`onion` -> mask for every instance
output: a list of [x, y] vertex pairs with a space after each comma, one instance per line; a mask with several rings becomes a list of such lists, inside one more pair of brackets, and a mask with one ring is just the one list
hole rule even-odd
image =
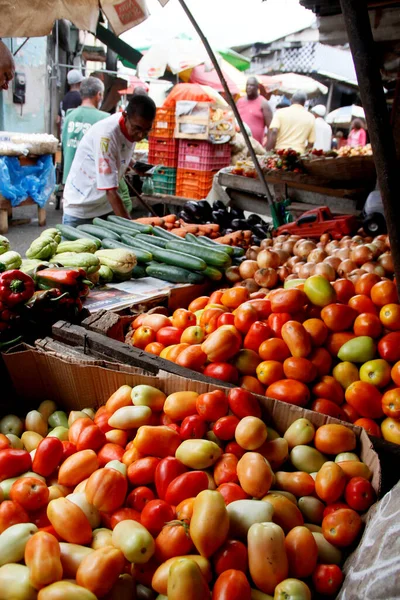
[[241, 286], [246, 287], [250, 294], [258, 291], [260, 286], [259, 286], [253, 278], [248, 278], [244, 280], [235, 284], [236, 287]]
[[261, 287], [272, 288], [278, 283], [278, 275], [276, 270], [272, 268], [261, 268], [255, 273], [254, 278], [255, 282]]
[[292, 272], [298, 275], [300, 270], [303, 265], [308, 264], [302, 261], [295, 264], [292, 269]]
[[293, 234], [291, 234], [288, 239], [288, 241], [293, 242], [291, 241], [295, 242], [299, 241], [301, 238], [301, 236]]
[[278, 235], [275, 239], [278, 243], [282, 243], [286, 241], [287, 241], [288, 237], [289, 236], [285, 235], [281, 234], [282, 235]]
[[298, 240], [295, 243], [293, 250], [294, 255], [297, 255], [297, 252], [299, 247], [302, 242], [306, 241], [306, 240], [302, 238]]
[[273, 250], [267, 249], [260, 252], [257, 257], [257, 264], [260, 269], [265, 268], [271, 268], [276, 269], [280, 264], [280, 259], [279, 254]]
[[287, 281], [298, 279], [299, 279], [299, 276], [296, 274], [292, 274], [290, 275], [286, 278], [286, 282]]
[[277, 271], [278, 275], [279, 278], [281, 282], [284, 282], [286, 279], [291, 273], [289, 267], [285, 266], [280, 266]]
[[280, 266], [287, 262], [287, 261], [290, 257], [291, 254], [288, 252], [282, 249], [283, 250], [276, 250], [277, 255], [278, 254], [280, 261]]
[[328, 256], [326, 252], [324, 250], [317, 248], [316, 248], [310, 252], [307, 258], [307, 262], [314, 263], [316, 264], [321, 262]]
[[287, 262], [288, 266], [293, 269], [294, 265], [297, 263], [302, 262], [300, 258], [301, 257], [296, 256], [292, 256]]
[[328, 233], [323, 233], [320, 238], [320, 242], [325, 245], [329, 242], [330, 242], [331, 238], [330, 234]]
[[354, 271], [357, 267], [356, 263], [349, 259], [345, 259], [347, 260], [342, 261], [339, 266], [337, 270], [339, 277], [346, 277], [350, 272]]
[[373, 241], [373, 237], [371, 236], [368, 236], [364, 237], [364, 243], [367, 244], [372, 243]]
[[248, 248], [245, 255], [246, 259], [252, 260], [256, 260], [258, 254], [260, 253], [261, 249], [260, 247], [256, 246], [252, 246]]
[[353, 282], [354, 284], [359, 280], [362, 275], [366, 273], [366, 271], [362, 269], [356, 269], [352, 271], [347, 275], [347, 278]]
[[316, 243], [310, 240], [305, 240], [299, 244], [296, 254], [301, 257], [301, 258], [306, 259], [310, 253], [310, 252], [316, 248]]
[[273, 246], [274, 242], [273, 240], [269, 238], [266, 238], [261, 241], [260, 248], [261, 250], [264, 249], [268, 248]]
[[335, 269], [329, 264], [324, 262], [317, 264], [315, 267], [315, 275], [320, 275], [324, 277], [329, 281], [334, 281], [336, 278], [336, 273]]
[[325, 258], [323, 262], [329, 264], [337, 271], [337, 270], [339, 266], [342, 261], [341, 260], [338, 256], [327, 256], [329, 257]]
[[339, 249], [339, 242], [335, 240], [332, 241], [326, 244], [325, 249], [325, 250], [327, 253], [328, 254], [332, 254], [333, 251], [337, 249]]
[[311, 263], [306, 263], [301, 266], [298, 272], [299, 277], [302, 279], [306, 279], [311, 276], [314, 275], [316, 269], [316, 265], [317, 264], [309, 262]]
[[378, 263], [384, 268], [387, 273], [393, 274], [394, 272], [394, 267], [393, 258], [390, 252], [386, 252], [386, 253], [380, 255], [378, 259]]
[[384, 267], [380, 264], [378, 262], [374, 262], [370, 261], [370, 262], [365, 263], [362, 265], [362, 269], [369, 273], [374, 273], [380, 277], [384, 277], [386, 273]]
[[381, 252], [381, 253], [385, 252], [386, 248], [386, 246], [385, 242], [376, 238], [375, 238], [373, 243]]
[[362, 236], [360, 235], [355, 235], [357, 236], [353, 236], [353, 237], [351, 240], [353, 246], [355, 245], [359, 245], [364, 244], [364, 240]]
[[256, 260], [245, 260], [240, 264], [239, 268], [239, 272], [241, 279], [245, 279], [252, 278], [254, 277], [254, 273], [258, 270], [259, 267]]
[[355, 262], [357, 266], [361, 266], [365, 263], [373, 260], [373, 252], [367, 246], [363, 245], [359, 245], [351, 248], [350, 259]]
[[289, 253], [289, 255], [291, 255], [293, 254], [293, 250], [295, 243], [294, 241], [287, 241], [282, 244], [282, 250]]
[[342, 260], [342, 261], [350, 258], [350, 249], [348, 248], [339, 248], [334, 254], [335, 257], [337, 257]]
[[279, 250], [283, 249], [282, 248], [283, 243], [282, 242], [278, 242], [275, 244], [274, 245], [272, 249], [274, 251]]
[[373, 254], [373, 259], [376, 260], [379, 255], [383, 253], [382, 252], [380, 248], [374, 243], [369, 243], [365, 245], [370, 249]]
[[240, 273], [240, 268], [237, 266], [229, 266], [225, 271], [225, 276], [228, 281], [232, 283], [236, 283], [241, 281], [243, 278]]

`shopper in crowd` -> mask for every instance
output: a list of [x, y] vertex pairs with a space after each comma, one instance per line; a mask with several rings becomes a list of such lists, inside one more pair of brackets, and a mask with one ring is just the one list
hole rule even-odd
[[64, 191], [64, 210], [63, 223], [75, 226], [81, 224], [90, 223], [94, 217], [102, 217], [113, 212], [117, 215], [127, 218], [131, 218], [124, 205], [118, 190], [119, 183], [130, 164], [134, 152], [135, 142], [140, 141], [146, 137], [151, 129], [156, 110], [155, 102], [149, 97], [142, 95], [133, 96], [124, 112], [115, 114], [94, 124], [83, 137], [78, 146], [66, 183]]
[[0, 90], [7, 90], [9, 85], [13, 78], [15, 73], [15, 65], [14, 60], [12, 54], [7, 46], [0, 40]]
[[251, 77], [247, 80], [246, 91], [246, 97], [243, 97], [238, 100], [237, 105], [238, 110], [242, 119], [249, 127], [252, 133], [252, 137], [256, 139], [259, 143], [263, 143], [265, 128], [270, 126], [272, 118], [272, 111], [268, 102], [265, 98], [260, 95], [259, 90], [259, 82], [255, 77]]
[[363, 123], [361, 119], [354, 119], [354, 120], [351, 126], [351, 130], [348, 136], [347, 143], [348, 146], [353, 147], [365, 146], [367, 141], [367, 137], [365, 127], [364, 129]]
[[84, 78], [81, 72], [76, 69], [71, 69], [67, 75], [67, 80], [69, 87], [69, 91], [65, 95], [60, 104], [59, 111], [57, 118], [57, 124], [61, 136], [61, 134], [65, 117], [68, 111], [76, 108], [81, 105], [82, 99], [81, 100], [80, 90], [81, 84]]
[[302, 91], [297, 91], [293, 96], [291, 100], [291, 106], [276, 111], [271, 123], [268, 135], [267, 150], [285, 150], [290, 148], [300, 153], [304, 153], [306, 149], [312, 147], [315, 141], [315, 118], [306, 110], [305, 105], [308, 96]]
[[324, 118], [326, 114], [326, 108], [323, 104], [318, 104], [311, 109], [311, 113], [315, 116], [315, 136], [314, 149], [319, 150], [326, 152], [331, 151], [332, 141], [332, 129], [330, 125], [326, 122]]

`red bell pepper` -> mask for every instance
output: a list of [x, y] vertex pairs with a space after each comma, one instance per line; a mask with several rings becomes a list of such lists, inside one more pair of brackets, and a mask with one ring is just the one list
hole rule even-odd
[[0, 274], [0, 302], [4, 303], [6, 306], [11, 307], [25, 302], [33, 296], [35, 289], [34, 282], [32, 278], [21, 271], [14, 269], [16, 270], [10, 270]]
[[88, 295], [90, 287], [94, 285], [86, 278], [86, 274], [84, 270], [79, 268], [58, 268], [54, 267], [37, 271], [35, 278], [37, 287], [42, 290], [57, 288], [64, 292], [68, 292], [73, 297], [84, 297]]

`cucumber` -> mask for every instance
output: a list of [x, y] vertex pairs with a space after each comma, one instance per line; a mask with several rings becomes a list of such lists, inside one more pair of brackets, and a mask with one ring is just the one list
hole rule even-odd
[[61, 234], [64, 239], [70, 241], [81, 239], [84, 237], [93, 240], [96, 244], [98, 250], [101, 246], [101, 239], [90, 234], [86, 234], [83, 236], [81, 231], [71, 226], [62, 224], [59, 224], [55, 226]]
[[172, 240], [175, 241], [181, 239], [180, 237], [156, 225], [153, 229], [153, 233], [157, 236], [170, 241]]
[[173, 266], [162, 264], [155, 262], [151, 262], [146, 268], [147, 275], [153, 277], [166, 281], [174, 283], [185, 283], [196, 284], [204, 282], [204, 278], [201, 274], [192, 272], [180, 267]]
[[120, 240], [120, 236], [118, 234], [104, 228], [93, 225], [79, 225], [77, 228], [78, 230], [83, 232], [86, 234], [90, 234], [95, 236], [102, 240], [106, 238], [109, 239], [113, 239], [117, 241]]
[[214, 267], [208, 266], [207, 267], [204, 271], [201, 271], [201, 274], [207, 277], [213, 281], [220, 281], [223, 277], [223, 273], [218, 269]]
[[171, 250], [159, 248], [142, 240], [135, 239], [135, 243], [152, 253], [153, 256], [156, 261], [166, 264], [180, 267], [195, 271], [204, 271], [207, 267], [205, 261], [197, 257]]
[[215, 248], [220, 249], [226, 252], [231, 256], [236, 257], [240, 257], [244, 255], [244, 249], [239, 247], [231, 246], [225, 244], [221, 244], [205, 236], [199, 236], [196, 240], [203, 245], [210, 246]]
[[105, 249], [116, 249], [121, 248], [128, 249], [135, 255], [138, 262], [141, 263], [149, 263], [153, 258], [151, 253], [145, 250], [138, 248], [132, 246], [116, 240], [106, 238], [106, 239], [102, 240], [102, 247]]
[[104, 229], [109, 230], [119, 235], [125, 233], [131, 235], [135, 235], [139, 232], [129, 228], [125, 227], [121, 225], [110, 222], [100, 218], [93, 218], [93, 225], [100, 227]]
[[133, 270], [132, 273], [132, 278], [136, 279], [146, 277], [146, 268], [140, 265], [136, 265]]
[[152, 235], [142, 234], [139, 233], [134, 237], [138, 240], [142, 240], [152, 244], [161, 248], [166, 248], [167, 240], [165, 240], [156, 236]]
[[115, 215], [109, 215], [106, 219], [112, 223], [120, 224], [125, 227], [144, 233], [149, 234], [153, 232], [153, 227], [150, 225], [146, 225]]
[[194, 244], [180, 240], [178, 241], [171, 241], [167, 243], [167, 249], [173, 250], [201, 258], [209, 265], [219, 268], [225, 268], [231, 265], [231, 259], [226, 253], [210, 247], [210, 248], [198, 244]]

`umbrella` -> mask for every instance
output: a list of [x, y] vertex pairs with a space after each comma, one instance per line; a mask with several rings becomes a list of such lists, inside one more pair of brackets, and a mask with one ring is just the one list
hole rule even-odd
[[276, 83], [276, 87], [273, 86], [273, 82], [267, 87], [276, 94], [287, 95], [292, 96], [296, 91], [300, 90], [304, 91], [309, 96], [317, 96], [321, 94], [327, 94], [328, 88], [324, 85], [310, 77], [305, 76], [294, 73], [282, 73], [271, 77]]
[[331, 124], [338, 125], [349, 126], [353, 120], [353, 119], [358, 118], [365, 119], [365, 113], [363, 108], [359, 106], [355, 105], [341, 107], [329, 113], [326, 117], [326, 121]]
[[119, 89], [119, 94], [122, 95], [130, 95], [134, 93], [135, 88], [140, 87], [138, 88], [143, 88], [144, 90], [148, 92], [149, 88], [148, 84], [140, 80], [138, 77], [134, 76], [129, 76], [129, 84], [128, 88], [120, 90]]
[[[192, 83], [197, 83], [211, 87], [219, 92], [223, 92], [224, 89], [216, 71], [212, 66], [204, 62], [203, 64], [195, 67], [191, 70], [186, 71], [180, 74], [180, 77], [185, 81], [187, 80], [187, 76], [189, 76], [188, 81]], [[221, 59], [221, 68], [229, 88], [232, 94], [235, 95], [242, 93], [245, 89], [246, 85], [246, 77], [238, 70], [223, 59]]]
[[191, 69], [210, 60], [203, 45], [199, 42], [191, 40], [175, 38], [171, 40], [154, 44], [145, 54], [138, 64], [138, 74], [141, 79], [159, 78], [163, 76], [167, 68], [174, 74], [177, 74], [188, 69]]

